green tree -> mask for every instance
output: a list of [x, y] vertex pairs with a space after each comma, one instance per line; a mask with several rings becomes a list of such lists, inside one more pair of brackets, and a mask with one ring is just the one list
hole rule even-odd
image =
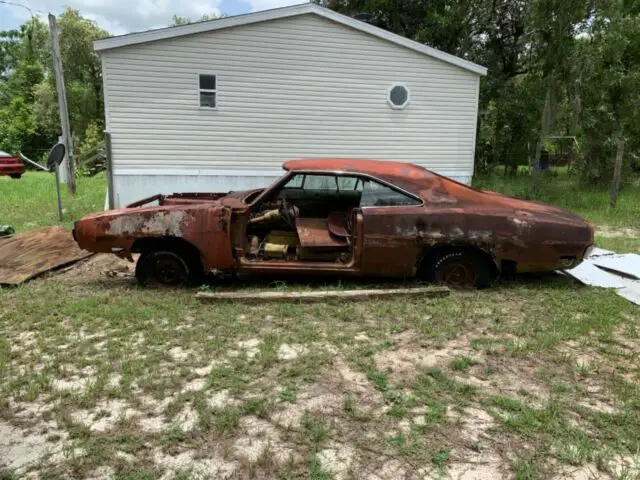
[[584, 180], [590, 183], [608, 182], [612, 174], [616, 140], [622, 139], [626, 142], [625, 150], [627, 158], [637, 153], [640, 148], [640, 18], [637, 6], [616, 0], [600, 3], [599, 9], [595, 10], [587, 35], [579, 41], [577, 56], [580, 67], [581, 125], [586, 145], [584, 161], [581, 171]]

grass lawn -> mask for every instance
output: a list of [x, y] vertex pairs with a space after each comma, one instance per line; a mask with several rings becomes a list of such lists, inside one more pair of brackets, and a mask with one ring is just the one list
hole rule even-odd
[[[454, 292], [446, 299], [383, 300], [305, 305], [287, 302], [262, 306], [200, 304], [191, 290], [140, 289], [134, 283], [131, 264], [106, 256], [94, 256], [88, 261], [16, 288], [0, 290], [0, 478], [185, 479], [189, 478], [278, 479], [438, 479], [443, 478], [522, 479], [640, 479], [640, 309], [609, 291], [585, 287], [558, 275], [524, 276], [480, 292]], [[597, 199], [607, 199], [604, 191], [585, 203], [572, 198], [576, 210], [602, 227], [599, 240], [634, 250], [640, 197], [623, 191], [619, 210], [609, 212]], [[52, 218], [27, 213], [44, 211], [27, 192], [4, 221], [27, 228], [55, 223], [55, 203]], [[325, 285], [288, 282], [214, 284], [205, 288], [314, 288]], [[101, 207], [104, 197], [88, 189], [86, 201], [70, 203], [70, 216]], [[512, 192], [520, 186], [481, 178], [484, 185]], [[328, 288], [343, 288], [348, 284], [331, 282]]]
[[[42, 227], [60, 224], [58, 217], [55, 177], [53, 173], [27, 171], [21, 178], [16, 180], [6, 176], [0, 176], [0, 224], [12, 225], [17, 232], [32, 230]], [[65, 227], [71, 228], [73, 221], [91, 212], [104, 209], [106, 190], [106, 182], [105, 175], [101, 173], [93, 177], [80, 177], [77, 181], [77, 193], [73, 197], [68, 191], [66, 185], [61, 185], [64, 219], [62, 223]]]

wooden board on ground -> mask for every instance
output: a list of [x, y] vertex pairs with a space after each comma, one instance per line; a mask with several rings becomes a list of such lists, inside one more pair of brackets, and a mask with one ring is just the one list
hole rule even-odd
[[449, 296], [450, 290], [446, 287], [415, 287], [417, 288], [393, 289], [346, 290], [312, 291], [273, 291], [251, 292], [219, 292], [215, 293], [205, 292], [200, 292], [196, 295], [199, 300], [207, 302], [232, 301], [246, 303], [261, 303], [289, 301], [310, 303], [331, 300], [366, 300], [376, 298], [392, 298], [413, 296], [425, 298]]
[[6, 285], [15, 286], [27, 281], [45, 272], [71, 264], [92, 255], [92, 253], [80, 249], [74, 240], [71, 233], [59, 227], [47, 227], [34, 231], [22, 233], [9, 237], [0, 239], [0, 285]]

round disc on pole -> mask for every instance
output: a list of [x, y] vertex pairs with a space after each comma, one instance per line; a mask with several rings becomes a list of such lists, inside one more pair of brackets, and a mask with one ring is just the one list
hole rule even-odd
[[51, 150], [48, 157], [47, 166], [50, 171], [54, 171], [56, 166], [58, 166], [62, 161], [65, 155], [66, 151], [64, 144], [58, 143]]

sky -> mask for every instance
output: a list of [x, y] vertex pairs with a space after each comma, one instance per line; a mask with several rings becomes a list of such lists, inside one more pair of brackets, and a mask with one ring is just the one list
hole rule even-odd
[[4, 3], [0, 0], [0, 31], [16, 28], [32, 15], [27, 9], [16, 4], [26, 5], [38, 16], [46, 20], [47, 13], [59, 14], [68, 6], [77, 9], [85, 17], [96, 21], [100, 27], [115, 35], [163, 27], [171, 24], [173, 14], [195, 20], [205, 14], [220, 14], [235, 15], [296, 4], [304, 3], [305, 0], [114, 0], [3, 0], [11, 4]]

